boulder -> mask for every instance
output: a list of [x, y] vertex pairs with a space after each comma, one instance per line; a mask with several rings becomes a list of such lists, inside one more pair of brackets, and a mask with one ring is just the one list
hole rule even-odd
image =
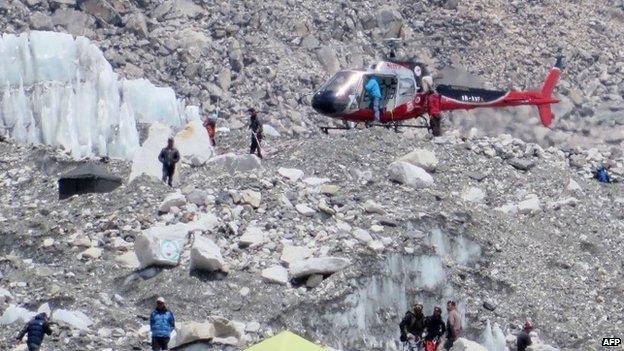
[[200, 322], [177, 323], [176, 333], [169, 346], [172, 348], [203, 340], [212, 340], [216, 335], [216, 331], [213, 323], [209, 321], [198, 323]]
[[210, 213], [200, 213], [197, 219], [193, 221], [187, 223], [186, 225], [188, 232], [200, 231], [205, 232], [210, 232], [215, 230], [219, 224], [219, 220], [214, 214]]
[[259, 207], [261, 202], [262, 196], [260, 192], [248, 189], [244, 190], [241, 194], [241, 203], [243, 204], [247, 204], [255, 208]]
[[399, 37], [403, 26], [403, 18], [400, 11], [396, 8], [392, 7], [382, 7], [376, 14], [377, 26], [381, 32], [382, 36], [385, 38], [394, 38]]
[[527, 199], [518, 203], [517, 207], [520, 214], [534, 214], [540, 212], [542, 208], [541, 201], [536, 197], [531, 197]]
[[472, 187], [467, 189], [463, 192], [461, 196], [463, 200], [468, 202], [475, 203], [483, 203], [485, 199], [486, 195], [485, 191], [483, 189], [475, 187]]
[[175, 192], [167, 195], [164, 199], [159, 206], [159, 213], [168, 213], [172, 207], [180, 207], [186, 205], [186, 197], [180, 192]]
[[149, 31], [147, 25], [146, 17], [142, 13], [139, 12], [128, 15], [125, 20], [125, 27], [130, 31], [142, 39], [146, 39], [149, 35]]
[[486, 348], [476, 342], [468, 340], [463, 338], [459, 338], [458, 340], [454, 342], [453, 347], [449, 350], [452, 351], [488, 351]]
[[300, 170], [296, 169], [284, 168], [279, 168], [278, 171], [279, 174], [284, 177], [287, 178], [292, 181], [295, 182], [299, 180], [304, 176], [304, 172]]
[[309, 177], [304, 179], [303, 178], [303, 182], [308, 185], [313, 186], [318, 186], [329, 182], [332, 181], [328, 178]]
[[191, 249], [190, 270], [209, 271], [209, 272], [222, 270], [224, 262], [219, 246], [209, 239], [200, 236], [196, 236]]
[[98, 259], [100, 258], [102, 254], [102, 250], [98, 248], [94, 247], [91, 247], [84, 251], [80, 254], [81, 258], [86, 259]]
[[73, 311], [58, 309], [53, 312], [52, 316], [52, 320], [58, 322], [63, 322], [69, 325], [74, 328], [82, 330], [86, 330], [94, 323], [87, 315], [80, 311]]
[[265, 242], [265, 237], [264, 233], [261, 228], [250, 226], [245, 231], [239, 239], [239, 247], [255, 247], [261, 245]]
[[7, 290], [3, 288], [0, 288], [0, 304], [3, 303], [9, 302], [12, 298], [12, 294]]
[[281, 137], [281, 134], [271, 125], [267, 124], [263, 124], [263, 134], [270, 137], [277, 138]]
[[567, 190], [577, 192], [582, 192], [582, 188], [580, 186], [575, 180], [571, 179], [570, 179], [568, 184], [567, 186]]
[[309, 217], [313, 216], [316, 212], [317, 211], [308, 206], [304, 204], [297, 204], [295, 207], [297, 211], [298, 212], [302, 215], [308, 217]]
[[181, 223], [176, 225], [164, 226], [158, 226], [143, 230], [136, 240], [134, 246], [136, 255], [142, 267], [148, 267], [153, 265], [162, 266], [178, 266], [182, 251], [188, 240], [188, 229], [187, 225]]
[[140, 262], [139, 262], [135, 252], [133, 251], [129, 251], [119, 256], [117, 256], [114, 261], [122, 267], [130, 269], [138, 269], [140, 266]]
[[261, 275], [264, 281], [268, 283], [273, 283], [281, 285], [288, 285], [288, 272], [285, 268], [280, 265], [275, 265], [265, 269], [261, 271]]
[[514, 215], [518, 213], [518, 206], [514, 204], [506, 204], [504, 205], [496, 208], [493, 210], [509, 215]]
[[71, 34], [77, 36], [81, 36], [90, 34], [95, 25], [95, 20], [90, 16], [82, 12], [67, 8], [61, 8], [54, 12], [51, 17], [53, 25], [64, 27]]
[[340, 64], [337, 57], [336, 53], [334, 49], [328, 46], [324, 46], [317, 51], [316, 54], [319, 61], [324, 68], [327, 73], [331, 75], [335, 74], [340, 68]]
[[319, 192], [322, 194], [330, 196], [336, 195], [340, 190], [340, 187], [336, 185], [328, 184], [324, 184], [319, 187]]
[[[230, 321], [222, 317], [214, 316], [210, 316], [206, 322], [199, 322], [177, 323], [176, 333], [168, 346], [173, 349], [185, 350], [184, 346], [202, 341], [206, 341], [211, 340], [213, 344], [226, 344], [235, 346], [239, 345], [244, 335], [245, 325], [242, 323]], [[199, 347], [194, 350], [205, 350], [206, 348]]]
[[186, 195], [186, 200], [189, 202], [199, 206], [203, 206], [206, 205], [207, 192], [202, 190], [196, 189], [195, 189]]
[[367, 200], [364, 205], [364, 208], [365, 212], [369, 213], [373, 213], [382, 215], [385, 214], [385, 211], [381, 205], [377, 203], [372, 200]]
[[429, 187], [433, 185], [434, 181], [433, 177], [422, 168], [403, 161], [394, 161], [389, 168], [389, 176], [391, 180], [407, 185], [414, 188], [418, 188]]
[[312, 255], [312, 250], [307, 247], [303, 246], [297, 246], [285, 245], [282, 250], [281, 256], [280, 257], [280, 261], [284, 263], [287, 267], [296, 262], [301, 261], [308, 258]]
[[28, 310], [24, 308], [14, 305], [9, 305], [4, 311], [0, 319], [0, 325], [8, 325], [17, 322], [21, 324], [25, 323], [35, 316], [35, 313]]
[[41, 12], [34, 12], [30, 15], [29, 20], [30, 28], [36, 30], [51, 30], [54, 25], [50, 16]]
[[397, 160], [406, 162], [424, 169], [428, 172], [435, 172], [438, 165], [438, 161], [435, 155], [432, 151], [424, 149], [416, 149]]
[[84, 11], [101, 20], [109, 24], [119, 26], [123, 23], [121, 17], [119, 14], [107, 1], [103, 0], [84, 0], [81, 2], [81, 6]]
[[317, 287], [323, 282], [324, 278], [322, 274], [311, 274], [306, 281], [306, 287], [311, 289]]
[[363, 229], [358, 229], [360, 228], [353, 230], [353, 236], [358, 240], [364, 243], [367, 243], [373, 240], [373, 239], [369, 232]]
[[[131, 182], [138, 177], [144, 174], [157, 180], [162, 180], [162, 165], [158, 160], [156, 156], [160, 153], [161, 149], [166, 145], [167, 141], [171, 134], [171, 130], [169, 127], [155, 121], [149, 128], [148, 136], [139, 149], [135, 153], [133, 157], [131, 170], [128, 182]], [[177, 176], [179, 172], [174, 172], [174, 184], [177, 183]]]
[[208, 163], [209, 166], [217, 166], [222, 168], [228, 172], [232, 174], [236, 172], [247, 172], [252, 170], [257, 169], [262, 167], [261, 160], [255, 155], [248, 154], [242, 155], [238, 155], [231, 153], [226, 154], [217, 156], [209, 160]]
[[341, 270], [350, 265], [350, 260], [339, 257], [322, 257], [318, 258], [311, 258], [293, 263], [289, 268], [290, 277], [297, 278], [307, 276], [314, 274], [332, 274]]
[[534, 167], [536, 163], [535, 162], [535, 161], [530, 159], [524, 158], [513, 158], [508, 160], [508, 163], [515, 168], [519, 170], [527, 171]]
[[207, 130], [199, 119], [194, 119], [186, 125], [184, 129], [177, 133], [175, 137], [175, 144], [180, 153], [183, 162], [187, 163], [193, 166], [202, 166], [212, 157], [214, 153]]

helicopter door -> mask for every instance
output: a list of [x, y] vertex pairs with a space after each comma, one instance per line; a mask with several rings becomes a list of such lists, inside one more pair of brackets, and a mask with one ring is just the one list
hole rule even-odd
[[415, 82], [413, 78], [401, 78], [398, 83], [398, 95], [396, 101], [396, 107], [409, 102], [413, 100], [416, 92]]
[[[385, 76], [375, 75], [377, 78], [380, 86], [382, 97], [380, 103], [380, 107], [383, 109], [390, 110], [394, 109], [395, 105], [396, 92], [397, 88], [397, 79], [393, 76]], [[371, 99], [363, 88], [366, 83], [371, 75], [365, 75], [362, 81], [362, 96], [359, 105], [360, 109], [366, 109], [370, 108]]]

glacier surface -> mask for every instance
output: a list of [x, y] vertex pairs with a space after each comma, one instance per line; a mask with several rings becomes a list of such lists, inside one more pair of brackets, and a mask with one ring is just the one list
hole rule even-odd
[[197, 108], [185, 107], [184, 102], [176, 99], [174, 91], [170, 88], [157, 87], [145, 79], [133, 80], [120, 80], [100, 50], [85, 37], [74, 37], [64, 33], [34, 31], [18, 35], [3, 34], [0, 41], [0, 134], [6, 134], [17, 141], [27, 143], [40, 143], [64, 149], [76, 158], [95, 156], [106, 156], [127, 159], [131, 159], [139, 146], [139, 137], [136, 124], [140, 122], [149, 123], [157, 121], [173, 127], [182, 126], [189, 118], [198, 115]]

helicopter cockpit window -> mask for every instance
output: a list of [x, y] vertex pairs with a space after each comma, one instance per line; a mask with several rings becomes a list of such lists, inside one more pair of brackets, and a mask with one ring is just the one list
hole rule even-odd
[[359, 83], [360, 75], [356, 72], [343, 71], [336, 73], [334, 77], [320, 90], [325, 91], [331, 91], [337, 96], [348, 96], [355, 93]]
[[415, 94], [415, 89], [414, 80], [408, 78], [404, 78], [399, 80], [399, 96], [411, 96]]

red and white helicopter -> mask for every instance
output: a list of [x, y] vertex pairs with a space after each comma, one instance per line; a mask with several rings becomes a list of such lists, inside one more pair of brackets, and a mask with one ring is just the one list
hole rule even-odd
[[[498, 108], [525, 105], [533, 105], [537, 107], [541, 123], [548, 128], [552, 124], [553, 116], [550, 105], [560, 102], [551, 96], [564, 67], [563, 58], [559, 57], [554, 67], [549, 71], [540, 91], [499, 91], [448, 85], [439, 85], [433, 89], [433, 81], [422, 64], [414, 62], [404, 62], [391, 59], [373, 64], [367, 70], [343, 70], [338, 72], [321, 87], [312, 97], [312, 107], [320, 114], [347, 122], [366, 122], [369, 126], [374, 120], [374, 114], [370, 107], [370, 97], [364, 91], [364, 86], [372, 76], [377, 77], [382, 93], [381, 104], [380, 125], [428, 128], [436, 136], [441, 135], [441, 115], [443, 111], [462, 110], [469, 110], [477, 108]], [[428, 116], [428, 124], [424, 126], [398, 125], [402, 121]], [[347, 127], [320, 127], [326, 134], [329, 129], [350, 129]], [[391, 52], [390, 57], [394, 56]]]

